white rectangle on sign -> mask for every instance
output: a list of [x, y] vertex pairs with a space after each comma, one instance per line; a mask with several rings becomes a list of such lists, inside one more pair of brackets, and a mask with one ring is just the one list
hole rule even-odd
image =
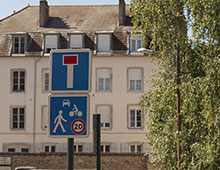
[[11, 170], [11, 166], [0, 166], [0, 170]]
[[0, 165], [11, 165], [11, 157], [0, 157]]

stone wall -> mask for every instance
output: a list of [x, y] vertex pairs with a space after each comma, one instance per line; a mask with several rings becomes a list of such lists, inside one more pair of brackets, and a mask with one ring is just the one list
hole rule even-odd
[[[0, 156], [11, 156], [12, 158], [12, 170], [14, 170], [16, 166], [17, 167], [22, 166], [33, 166], [38, 168], [39, 169], [66, 169], [67, 155], [66, 153], [41, 153], [37, 154], [27, 153], [0, 153]], [[101, 169], [104, 170], [157, 170], [157, 168], [153, 168], [148, 162], [147, 157], [143, 157], [143, 154], [128, 154], [114, 153], [110, 153], [108, 154], [106, 153], [101, 155]], [[96, 157], [94, 154], [82, 153], [76, 153], [74, 156], [74, 170], [79, 169], [96, 169]]]

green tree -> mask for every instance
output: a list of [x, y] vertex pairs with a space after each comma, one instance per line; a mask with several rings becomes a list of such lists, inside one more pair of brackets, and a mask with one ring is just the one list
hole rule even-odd
[[[177, 150], [179, 143], [180, 167], [181, 170], [216, 170], [220, 169], [220, 0], [131, 0], [131, 15], [135, 33], [139, 31], [142, 33], [145, 44], [147, 44], [149, 33], [152, 36], [151, 47], [156, 53], [159, 68], [155, 72], [155, 77], [150, 82], [153, 89], [142, 95], [140, 104], [143, 106], [145, 115], [147, 122], [148, 131], [146, 138], [150, 150], [155, 162], [160, 164], [162, 169], [173, 170], [177, 170], [178, 155]], [[179, 117], [177, 114], [177, 98], [179, 92], [180, 104]], [[188, 38], [186, 30], [190, 27], [192, 31], [192, 39]], [[178, 127], [178, 116], [180, 121], [180, 127]]]

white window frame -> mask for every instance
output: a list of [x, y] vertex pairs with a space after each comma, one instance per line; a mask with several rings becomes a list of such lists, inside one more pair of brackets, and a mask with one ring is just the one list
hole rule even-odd
[[[26, 73], [25, 69], [11, 69], [11, 92], [25, 92], [26, 82]], [[14, 73], [17, 72], [18, 72], [18, 74], [17, 83], [13, 82], [15, 81]], [[17, 88], [19, 89], [15, 90], [14, 88], [14, 85], [16, 85], [16, 83], [18, 87]], [[24, 78], [22, 77], [21, 76], [21, 72], [24, 72]], [[22, 83], [22, 79], [24, 79], [24, 83]], [[24, 89], [20, 88], [23, 86], [24, 86]]]
[[[132, 143], [133, 144], [129, 144], [129, 153], [142, 153], [143, 151], [143, 145], [142, 144]], [[138, 151], [138, 147], [141, 147], [141, 151]], [[134, 152], [132, 151], [132, 147], [134, 147]]]
[[[111, 130], [113, 125], [113, 120], [112, 116], [113, 116], [112, 110], [113, 112], [112, 105], [106, 104], [98, 104], [100, 105], [96, 105], [96, 113], [101, 115], [100, 126], [102, 130]], [[108, 116], [106, 117], [109, 117], [110, 121], [109, 119], [109, 122], [106, 120], [105, 121], [104, 123], [103, 120], [104, 119], [105, 119], [107, 118], [103, 118], [102, 113], [99, 113], [99, 108], [102, 108], [100, 107], [108, 108], [110, 112]], [[109, 128], [108, 126], [105, 125], [109, 123]]]
[[[128, 105], [128, 128], [131, 129], [143, 129], [143, 110], [137, 105]], [[134, 125], [131, 125], [131, 120], [132, 122], [131, 117], [131, 111], [135, 111], [134, 114]], [[139, 110], [141, 114], [139, 115], [137, 114], [139, 114]], [[141, 123], [141, 125], [138, 125], [138, 123]], [[139, 121], [138, 118], [142, 119]]]
[[[4, 143], [3, 146], [3, 152], [8, 152], [8, 149], [15, 149], [15, 151], [14, 153], [17, 152], [15, 153], [19, 152], [26, 153], [30, 153], [31, 152], [31, 148], [30, 144], [24, 143]], [[28, 152], [22, 152], [22, 149], [28, 149]]]
[[[108, 144], [104, 143], [106, 144], [101, 144], [101, 147], [100, 150], [102, 150], [101, 148], [104, 148], [102, 149], [104, 150], [100, 152], [105, 153], [110, 153], [111, 151], [111, 144]], [[107, 151], [107, 147], [109, 147], [109, 151]]]
[[41, 108], [41, 127], [42, 131], [46, 131], [48, 127], [48, 109], [47, 105], [42, 105]]
[[[104, 92], [102, 93], [108, 92], [112, 92], [112, 68], [96, 68], [96, 92], [102, 92], [100, 93]], [[109, 73], [109, 77], [105, 76], [106, 75], [101, 76], [101, 72], [105, 72]], [[107, 89], [108, 85], [107, 87], [107, 81], [109, 78], [109, 87], [110, 85], [109, 89]], [[102, 82], [103, 80], [103, 86], [101, 86], [101, 80]], [[100, 87], [104, 88], [102, 89], [100, 89]]]
[[[129, 34], [129, 51], [131, 55], [144, 55], [144, 53], [137, 52], [137, 50], [138, 48], [142, 48], [143, 46], [143, 39], [141, 34]], [[141, 44], [139, 47], [138, 44], [138, 43], [142, 43]], [[133, 44], [133, 42], [135, 44], [135, 48]]]
[[[128, 92], [143, 92], [144, 83], [143, 78], [144, 80], [144, 69], [139, 67], [131, 67], [127, 69], [127, 86]], [[138, 78], [138, 76], [132, 79], [131, 78], [132, 71], [134, 71], [134, 72], [138, 70], [139, 71], [141, 75], [139, 77], [141, 78]], [[131, 88], [131, 81], [133, 81], [134, 85], [134, 89]], [[142, 87], [139, 89], [138, 90], [138, 85]], [[141, 81], [139, 84], [138, 81]]]
[[[83, 145], [84, 144], [74, 144], [74, 152], [78, 153], [82, 153], [83, 151]], [[81, 151], [79, 151], [79, 147], [81, 147], [82, 149]]]
[[[27, 35], [23, 34], [16, 34], [11, 36], [13, 37], [12, 41], [12, 55], [25, 55], [26, 50], [26, 46], [27, 42], [26, 44], [27, 39]], [[15, 46], [15, 42], [16, 44], [15, 39], [18, 38], [18, 50], [16, 53], [15, 48], [16, 50]], [[22, 51], [22, 46], [20, 45], [23, 43], [23, 50]], [[23, 42], [22, 41], [22, 37], [24, 40], [24, 42]]]
[[[70, 49], [80, 49], [85, 47], [85, 34], [81, 33], [77, 33], [79, 34], [69, 34], [69, 43]], [[75, 38], [77, 41], [76, 43], [74, 40]]]
[[[50, 84], [48, 83], [50, 83], [49, 68], [45, 68], [43, 69], [42, 70], [42, 79], [41, 77], [42, 81], [42, 92], [44, 93], [48, 93], [49, 91]], [[46, 77], [47, 74], [48, 77]]]
[[[44, 43], [45, 49], [44, 47], [44, 52], [46, 55], [49, 54], [52, 49], [58, 49], [59, 35], [60, 34], [45, 34], [44, 36], [45, 42]], [[55, 43], [53, 42], [54, 43], [49, 42], [54, 38]]]
[[[10, 109], [10, 129], [13, 131], [25, 131], [26, 123], [26, 110], [25, 106], [11, 106]], [[17, 128], [14, 128], [14, 109], [17, 109]], [[24, 111], [24, 118], [23, 123], [24, 127], [20, 127], [21, 125], [21, 119], [20, 121], [21, 117], [21, 112], [20, 114], [21, 110], [19, 109], [23, 109]]]
[[[46, 152], [46, 147], [49, 147], [49, 151], [46, 153], [52, 153], [50, 152], [54, 153], [56, 152], [56, 145], [54, 144], [44, 144], [43, 147], [43, 152]], [[55, 151], [53, 152], [52, 151], [52, 147], [55, 147]]]
[[98, 33], [96, 36], [96, 47], [97, 45], [96, 51], [97, 55], [111, 55], [112, 51], [112, 33]]

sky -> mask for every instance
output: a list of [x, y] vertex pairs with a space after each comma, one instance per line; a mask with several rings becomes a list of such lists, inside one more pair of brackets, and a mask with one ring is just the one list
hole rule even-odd
[[[2, 19], [12, 14], [14, 12], [12, 11], [17, 11], [25, 7], [29, 4], [31, 6], [38, 6], [40, 1], [41, 0], [5, 0], [1, 2], [0, 9], [0, 19]], [[49, 5], [105, 5], [118, 4], [119, 2], [119, 0], [47, 0]], [[126, 4], [130, 4], [130, 0], [125, 0]]]

